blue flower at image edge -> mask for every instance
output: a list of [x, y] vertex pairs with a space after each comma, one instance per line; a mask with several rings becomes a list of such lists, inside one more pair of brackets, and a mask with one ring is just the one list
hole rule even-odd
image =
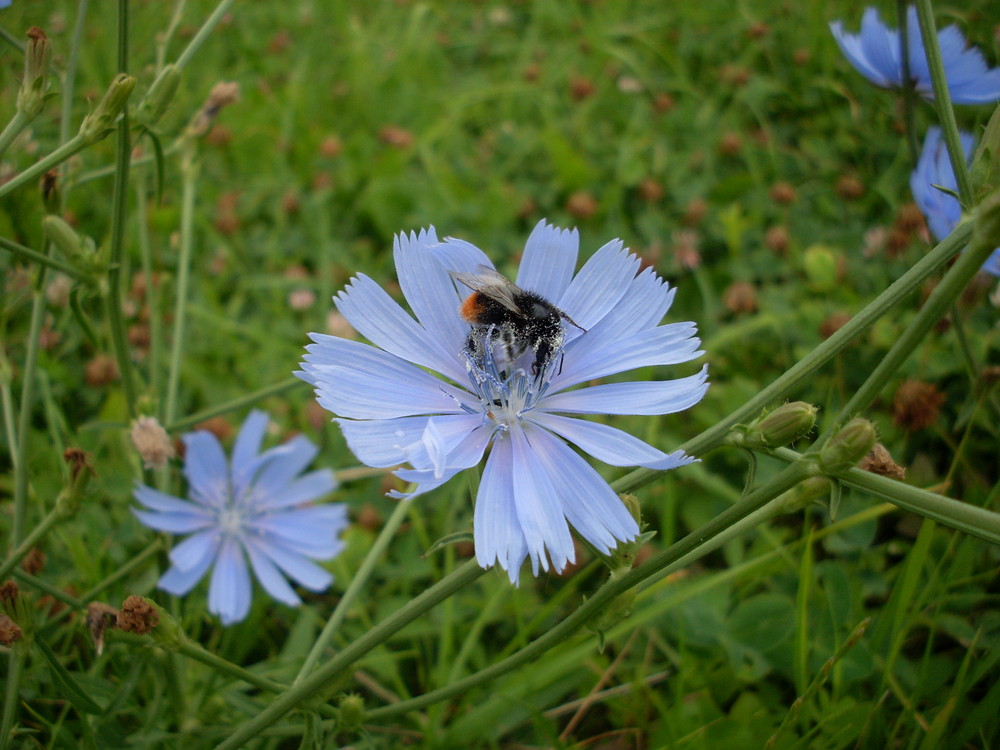
[[579, 248], [578, 232], [555, 228], [542, 221], [529, 236], [515, 283], [559, 308], [576, 324], [562, 323], [563, 341], [540, 366], [530, 346], [510, 365], [498, 365], [498, 344], [490, 357], [478, 358], [470, 351], [470, 327], [458, 310], [471, 291], [449, 273], [475, 274], [494, 267], [482, 250], [454, 237], [439, 242], [433, 229], [397, 236], [393, 248], [398, 280], [415, 320], [372, 279], [359, 274], [335, 300], [340, 313], [374, 345], [314, 333], [299, 376], [314, 385], [320, 405], [335, 414], [350, 448], [364, 464], [378, 468], [409, 464], [395, 475], [416, 485], [409, 498], [438, 487], [463, 470], [477, 465], [492, 444], [480, 481], [473, 518], [476, 556], [483, 568], [498, 563], [516, 584], [523, 561], [530, 557], [534, 575], [551, 565], [557, 572], [576, 559], [569, 525], [603, 554], [639, 535], [638, 525], [606, 481], [566, 441], [599, 460], [614, 465], [672, 469], [695, 460], [678, 450], [668, 455], [619, 429], [576, 417], [589, 414], [656, 415], [678, 412], [700, 401], [707, 388], [707, 367], [688, 377], [669, 381], [607, 383], [572, 387], [632, 369], [688, 362], [701, 354], [693, 322], [659, 325], [671, 304], [675, 291], [615, 240], [600, 248], [574, 277]]
[[[852, 65], [871, 82], [883, 88], [898, 88], [904, 85], [900, 30], [887, 28], [882, 22], [876, 8], [867, 8], [863, 15], [860, 33], [855, 35], [845, 32], [841, 21], [831, 22], [830, 27], [842, 51]], [[968, 47], [960, 29], [952, 25], [938, 31], [938, 38], [948, 88], [952, 101], [959, 104], [982, 104], [1000, 100], [1000, 68], [989, 69], [977, 48]], [[918, 94], [929, 99], [934, 99], [932, 84], [916, 9], [910, 5], [907, 15], [909, 73]]]
[[302, 474], [319, 450], [305, 437], [299, 436], [282, 445], [260, 452], [269, 417], [256, 410], [247, 417], [235, 441], [230, 463], [215, 435], [204, 430], [183, 436], [186, 448], [184, 470], [189, 485], [187, 501], [139, 484], [133, 495], [147, 510], [132, 510], [142, 523], [156, 530], [176, 534], [191, 534], [168, 553], [172, 565], [160, 579], [159, 587], [175, 595], [187, 594], [213, 566], [207, 606], [227, 625], [243, 620], [249, 611], [253, 591], [247, 561], [259, 582], [272, 597], [292, 607], [302, 602], [285, 577], [316, 593], [327, 588], [333, 580], [331, 574], [312, 560], [331, 560], [343, 547], [337, 536], [348, 524], [345, 504], [307, 505], [311, 501], [332, 491], [337, 484], [332, 472], [324, 469]]
[[[947, 237], [958, 223], [962, 213], [960, 203], [954, 195], [935, 186], [957, 193], [957, 182], [940, 127], [929, 127], [917, 165], [910, 178], [911, 191], [917, 204], [925, 218], [932, 234], [938, 242]], [[965, 132], [959, 132], [960, 140], [966, 163], [971, 160], [975, 144], [974, 136]], [[983, 266], [983, 270], [1000, 277], [1000, 248], [991, 255]]]

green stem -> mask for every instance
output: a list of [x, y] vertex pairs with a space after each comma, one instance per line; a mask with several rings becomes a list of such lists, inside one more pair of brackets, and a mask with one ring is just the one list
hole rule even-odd
[[184, 68], [190, 61], [190, 60], [203, 44], [222, 18], [229, 10], [235, 0], [222, 0], [205, 22], [176, 61], [177, 68]]
[[[76, 74], [78, 67], [79, 53], [83, 36], [85, 18], [89, 4], [89, 0], [79, 0], [77, 7], [77, 14], [68, 57], [63, 79], [60, 120], [59, 130], [61, 143], [67, 142], [70, 137], [71, 123]], [[68, 190], [63, 189], [62, 194], [62, 208], [65, 209]], [[61, 176], [65, 180], [67, 167], [63, 166]]]
[[0, 566], [0, 580], [5, 580], [17, 564], [56, 524], [65, 519], [65, 514], [57, 504], [12, 551], [5, 561]]
[[23, 55], [26, 51], [26, 45], [19, 39], [5, 28], [0, 25], [0, 38]]
[[[768, 386], [728, 416], [681, 446], [689, 454], [700, 455], [720, 444], [733, 426], [757, 416], [763, 408], [788, 395], [799, 383], [808, 378], [829, 361], [900, 301], [917, 289], [925, 280], [936, 272], [964, 247], [972, 233], [972, 222], [963, 222], [947, 237], [841, 328]], [[662, 473], [652, 469], [638, 469], [611, 484], [617, 492], [631, 491], [652, 481]]]
[[278, 693], [289, 688], [288, 686], [270, 679], [253, 673], [216, 655], [196, 643], [185, 639], [178, 648], [178, 653], [191, 659], [202, 663], [218, 672], [245, 682], [258, 688], [273, 693]]
[[14, 255], [31, 262], [43, 265], [66, 274], [75, 280], [88, 283], [92, 281], [86, 273], [69, 264], [65, 263], [50, 256], [19, 244], [0, 236], [0, 247], [9, 251]]
[[445, 599], [482, 576], [486, 572], [471, 560], [413, 599], [383, 621], [358, 638], [306, 677], [298, 684], [275, 698], [257, 715], [244, 723], [228, 738], [217, 746], [217, 750], [233, 750], [244, 747], [245, 743], [304, 701], [309, 699], [350, 668], [354, 662], [373, 649], [386, 643], [391, 636]]
[[195, 162], [192, 143], [182, 161], [181, 169], [182, 177], [182, 195], [180, 245], [173, 331], [164, 414], [166, 423], [172, 425], [176, 418], [181, 364], [185, 336], [187, 299], [193, 240], [193, 224], [198, 168]]
[[377, 564], [409, 510], [409, 502], [399, 501], [372, 546], [317, 639], [302, 665], [293, 683], [297, 685], [311, 672], [323, 654], [337, 630], [343, 621], [350, 607], [367, 583]]
[[157, 74], [164, 69], [167, 49], [180, 23], [187, 0], [178, 0], [168, 26], [162, 33], [158, 35], [156, 43], [156, 69]]
[[[150, 393], [160, 395], [162, 375], [161, 368], [163, 340], [159, 301], [159, 289], [154, 281], [152, 252], [150, 240], [147, 210], [147, 183], [144, 171], [139, 171], [135, 180], [136, 202], [136, 228], [145, 288], [145, 300], [149, 313], [150, 338], [148, 375]], [[156, 415], [162, 420], [162, 412]], [[158, 403], [158, 408], [162, 408], [162, 403]]]
[[966, 209], [970, 209], [973, 205], [974, 198], [965, 155], [961, 146], [958, 128], [951, 101], [932, 9], [931, 0], [916, 0], [916, 7], [935, 99], [950, 160], [956, 178], [961, 205]]
[[17, 434], [14, 422], [14, 414], [15, 410], [11, 387], [13, 380], [13, 374], [8, 360], [2, 347], [0, 347], [0, 404], [3, 410], [4, 429], [11, 460], [12, 467], [16, 467], [19, 455]]
[[169, 433], [185, 429], [215, 416], [235, 411], [258, 402], [268, 397], [281, 394], [295, 387], [305, 385], [305, 382], [298, 378], [293, 377], [281, 381], [249, 394], [235, 398], [191, 415], [172, 421], [167, 422], [165, 428]]
[[[843, 408], [826, 435], [832, 434], [834, 429], [865, 409], [904, 362], [913, 352], [931, 329], [941, 318], [975, 275], [995, 248], [989, 243], [974, 240], [945, 275], [913, 319], [875, 369]], [[825, 438], [821, 436], [817, 443], [825, 442]]]
[[47, 581], [27, 573], [23, 570], [15, 568], [12, 572], [12, 576], [22, 583], [44, 593], [65, 604], [68, 609], [63, 609], [61, 613], [69, 614], [69, 610], [83, 610], [86, 606], [86, 601], [70, 595]]
[[10, 747], [11, 733], [20, 698], [19, 691], [20, 681], [24, 664], [24, 651], [19, 648], [13, 648], [8, 657], [9, 668], [4, 699], [2, 720], [0, 720], [0, 750], [6, 750]]
[[41, 160], [14, 177], [8, 182], [0, 186], [0, 198], [4, 197], [25, 184], [41, 176], [46, 172], [70, 158], [88, 146], [89, 142], [83, 136], [78, 134]]
[[[716, 548], [718, 538], [729, 539], [728, 531], [735, 526], [742, 532], [773, 515], [773, 509], [765, 507], [776, 497], [808, 476], [810, 470], [804, 462], [787, 468], [773, 479], [707, 523], [646, 562], [618, 579], [610, 580], [571, 614], [540, 637], [512, 655], [472, 675], [418, 697], [366, 713], [366, 720], [376, 720], [419, 709], [472, 689], [536, 660], [541, 654], [559, 644], [592, 619], [609, 602], [629, 589], [645, 581], [644, 589], [666, 576], [678, 565], [701, 556], [701, 549], [706, 547], [706, 553]], [[743, 524], [748, 518], [754, 521]]]
[[28, 457], [29, 433], [31, 422], [38, 353], [40, 344], [40, 332], [45, 310], [45, 301], [43, 291], [47, 269], [43, 266], [38, 269], [38, 276], [33, 293], [33, 302], [27, 342], [27, 350], [22, 375], [22, 390], [17, 435], [17, 453], [13, 461], [15, 479], [12, 530], [9, 549], [13, 550], [23, 536], [26, 522], [28, 487]]
[[24, 129], [28, 126], [31, 120], [23, 111], [17, 110], [14, 115], [0, 135], [0, 158], [11, 144]]
[[115, 572], [105, 578], [83, 593], [80, 598], [86, 602], [92, 601], [102, 592], [121, 580], [127, 577], [138, 568], [145, 564], [147, 560], [162, 550], [164, 546], [163, 539], [157, 539], [145, 548], [142, 552], [135, 556], [126, 563], [116, 568]]

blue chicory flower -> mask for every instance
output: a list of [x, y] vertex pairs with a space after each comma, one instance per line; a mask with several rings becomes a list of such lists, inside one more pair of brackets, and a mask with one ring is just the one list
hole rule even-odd
[[309, 505], [311, 501], [334, 490], [337, 482], [328, 468], [302, 474], [319, 450], [303, 435], [279, 446], [259, 452], [269, 418], [258, 410], [248, 415], [237, 437], [229, 463], [216, 436], [204, 430], [183, 436], [186, 449], [184, 469], [189, 488], [187, 501], [139, 484], [133, 495], [147, 510], [132, 510], [141, 522], [158, 531], [191, 535], [172, 549], [168, 556], [172, 564], [159, 581], [159, 587], [178, 596], [188, 593], [214, 564], [209, 590], [208, 609], [227, 625], [243, 620], [249, 612], [252, 594], [247, 558], [257, 579], [272, 597], [292, 607], [302, 602], [285, 577], [316, 593], [329, 587], [333, 575], [312, 561], [332, 559], [343, 547], [337, 536], [348, 524], [345, 504]]
[[[917, 204], [924, 216], [935, 239], [940, 241], [950, 234], [961, 218], [961, 205], [953, 193], [957, 191], [957, 182], [941, 129], [933, 125], [928, 130], [918, 162], [910, 178], [911, 191]], [[971, 160], [976, 141], [970, 133], [960, 131], [959, 136], [966, 163]], [[983, 270], [1000, 277], [1000, 248], [983, 265]], [[953, 192], [947, 192], [934, 186], [939, 186]]]
[[580, 240], [576, 231], [560, 230], [541, 221], [528, 238], [515, 284], [560, 309], [573, 323], [560, 321], [561, 331], [545, 359], [534, 344], [516, 352], [504, 327], [471, 327], [458, 312], [471, 290], [452, 274], [490, 274], [494, 265], [478, 247], [451, 237], [439, 243], [433, 228], [395, 237], [394, 256], [399, 282], [414, 319], [369, 277], [359, 274], [335, 300], [340, 313], [375, 346], [316, 333], [298, 375], [315, 387], [319, 403], [335, 415], [351, 449], [367, 466], [386, 467], [410, 464], [395, 475], [417, 486], [411, 494], [389, 493], [396, 497], [413, 497], [442, 485], [457, 473], [478, 464], [491, 444], [475, 503], [474, 534], [477, 559], [484, 568], [499, 563], [516, 585], [522, 563], [530, 557], [534, 575], [550, 565], [558, 572], [575, 559], [569, 525], [603, 554], [638, 536], [639, 526], [606, 481], [566, 441], [607, 464], [672, 469], [695, 460], [680, 451], [667, 454], [617, 428], [577, 418], [587, 414], [659, 415], [680, 411], [698, 402], [707, 390], [707, 369], [682, 379], [650, 382], [615, 382], [571, 388], [597, 379], [638, 368], [687, 362], [701, 354], [693, 322], [658, 325], [670, 306], [675, 292], [615, 239], [598, 250], [574, 277]]
[[[842, 51], [852, 65], [871, 82], [883, 88], [900, 88], [904, 83], [900, 31], [885, 27], [876, 8], [867, 8], [863, 15], [860, 34], [845, 33], [841, 20], [831, 22], [830, 27]], [[1000, 68], [989, 69], [978, 49], [967, 46], [961, 31], [952, 25], [938, 31], [938, 38], [949, 91], [952, 101], [959, 104], [982, 104], [1000, 100]], [[935, 98], [916, 11], [911, 5], [907, 13], [907, 25], [909, 72], [918, 93], [929, 100]]]

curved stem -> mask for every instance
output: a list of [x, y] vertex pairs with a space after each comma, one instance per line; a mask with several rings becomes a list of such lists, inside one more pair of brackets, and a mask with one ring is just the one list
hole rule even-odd
[[378, 562], [409, 510], [409, 503], [402, 499], [397, 504], [343, 595], [303, 663], [292, 685], [298, 685], [313, 669], [344, 619], [350, 607], [368, 581]]
[[0, 135], [0, 158], [10, 145], [25, 128], [30, 124], [31, 120], [23, 111], [17, 110]]
[[233, 4], [234, 0], [222, 0], [205, 22], [176, 61], [176, 65], [180, 68], [184, 68], [188, 63]]
[[0, 247], [25, 260], [42, 265], [62, 272], [78, 281], [87, 282], [91, 281], [87, 274], [75, 267], [45, 254], [19, 244], [4, 237], [0, 237]]
[[217, 405], [173, 421], [166, 421], [165, 429], [170, 432], [187, 429], [212, 417], [234, 411], [255, 403], [268, 397], [280, 394], [295, 387], [307, 385], [300, 378], [292, 377], [271, 385], [259, 390]]
[[41, 160], [17, 175], [9, 181], [0, 186], [0, 198], [4, 197], [23, 185], [39, 177], [49, 170], [67, 160], [90, 144], [84, 137], [78, 134]]

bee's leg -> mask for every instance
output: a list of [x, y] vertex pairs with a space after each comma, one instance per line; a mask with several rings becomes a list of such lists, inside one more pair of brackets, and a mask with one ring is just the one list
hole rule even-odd
[[552, 355], [552, 346], [550, 341], [545, 338], [539, 339], [534, 347], [535, 358], [531, 368], [534, 376], [537, 378], [548, 362]]

